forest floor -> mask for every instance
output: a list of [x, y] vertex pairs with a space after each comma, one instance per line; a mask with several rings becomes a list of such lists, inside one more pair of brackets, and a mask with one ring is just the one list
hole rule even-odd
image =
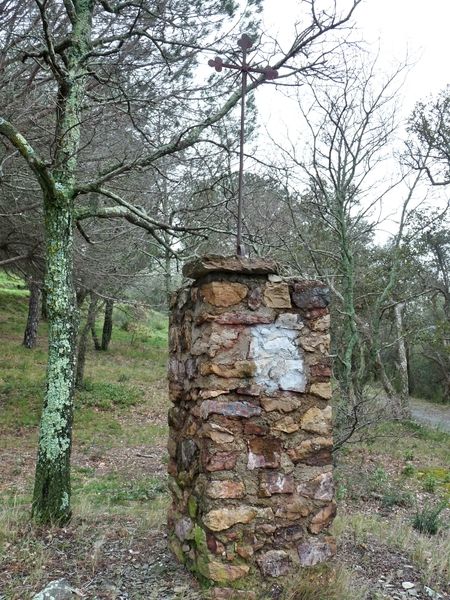
[[[31, 351], [20, 346], [26, 314], [26, 297], [14, 289], [0, 290], [1, 371], [0, 376], [0, 600], [27, 600], [53, 580], [65, 577], [77, 591], [76, 597], [88, 599], [196, 600], [207, 597], [194, 580], [175, 561], [166, 547], [165, 522], [168, 499], [166, 488], [166, 416], [168, 405], [165, 380], [165, 322], [156, 316], [135, 328], [122, 314], [109, 352], [89, 352], [85, 390], [77, 392], [74, 428], [73, 477], [73, 519], [67, 527], [46, 529], [33, 526], [29, 520], [39, 413], [42, 400], [46, 353], [44, 323], [40, 328], [39, 346]], [[336, 472], [338, 511], [333, 530], [339, 541], [339, 555], [326, 566], [313, 568], [286, 582], [285, 600], [351, 600], [450, 599], [450, 575], [450, 434], [412, 423], [384, 423], [373, 430], [364, 442], [348, 446], [338, 454]], [[412, 527], [412, 521], [442, 502], [441, 524], [436, 535], [421, 533]]]

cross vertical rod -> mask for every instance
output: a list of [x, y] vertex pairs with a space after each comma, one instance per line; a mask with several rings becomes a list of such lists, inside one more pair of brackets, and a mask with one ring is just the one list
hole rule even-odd
[[243, 67], [242, 76], [241, 111], [240, 134], [240, 148], [239, 167], [238, 190], [238, 204], [237, 227], [237, 256], [245, 256], [245, 251], [242, 242], [243, 197], [243, 181], [244, 159], [244, 140], [245, 118], [245, 107], [247, 83], [246, 58], [246, 47], [243, 50]]

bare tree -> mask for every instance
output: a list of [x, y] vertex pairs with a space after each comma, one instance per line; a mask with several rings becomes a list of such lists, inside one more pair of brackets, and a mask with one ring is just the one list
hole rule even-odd
[[[34, 144], [17, 120], [8, 118], [8, 112], [0, 116], [0, 134], [23, 159], [39, 184], [43, 200], [46, 240], [46, 275], [45, 284], [49, 329], [49, 349], [46, 396], [41, 422], [32, 515], [39, 522], [65, 523], [70, 517], [70, 463], [77, 314], [72, 276], [75, 223], [91, 218], [122, 218], [144, 229], [163, 246], [160, 231], [184, 232], [185, 228], [179, 224], [168, 226], [136, 207], [139, 173], [156, 168], [160, 159], [187, 150], [200, 141], [203, 133], [217, 124], [239, 101], [241, 92], [233, 92], [216, 111], [205, 100], [211, 97], [211, 90], [201, 90], [190, 76], [201, 48], [198, 40], [211, 40], [210, 34], [230, 9], [230, 2], [203, 2], [200, 10], [186, 0], [174, 0], [162, 3], [97, 0], [21, 0], [20, 6], [26, 17], [18, 19], [14, 3], [7, 3], [8, 10], [2, 13], [2, 22], [8, 25], [6, 32], [19, 28], [20, 36], [11, 43], [2, 39], [6, 61], [20, 58], [21, 64], [28, 67], [20, 93], [27, 94], [27, 85], [36, 90], [32, 74], [36, 69], [46, 86], [47, 121], [42, 120], [47, 144]], [[360, 0], [354, 0], [343, 13], [320, 11], [314, 1], [305, 3], [310, 9], [310, 21], [296, 36], [288, 52], [274, 62], [274, 69], [290, 64], [295, 71], [307, 75], [327, 68], [325, 61], [330, 59], [330, 48], [326, 44], [329, 34], [347, 25]], [[151, 133], [151, 125], [159, 114], [166, 114], [167, 129], [164, 143], [155, 146]], [[249, 85], [250, 90], [257, 88], [263, 80], [262, 76]], [[291, 61], [299, 54], [304, 64], [296, 67]], [[122, 129], [120, 143], [113, 131]], [[33, 129], [41, 131], [38, 118]], [[36, 33], [30, 37], [25, 36], [31, 29]], [[89, 150], [94, 141], [97, 152]], [[45, 127], [49, 120], [55, 129]], [[229, 91], [221, 86], [219, 94]]]

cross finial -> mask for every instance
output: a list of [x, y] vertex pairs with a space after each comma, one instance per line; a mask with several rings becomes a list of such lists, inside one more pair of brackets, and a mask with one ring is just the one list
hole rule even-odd
[[254, 45], [251, 39], [247, 34], [243, 34], [238, 41], [238, 45], [242, 51], [242, 58], [240, 63], [226, 62], [221, 58], [217, 57], [208, 61], [209, 66], [213, 67], [217, 72], [221, 72], [224, 68], [236, 70], [242, 74], [241, 87], [241, 105], [240, 138], [239, 170], [238, 189], [238, 204], [237, 227], [237, 256], [244, 256], [245, 252], [242, 240], [242, 220], [243, 198], [243, 181], [244, 159], [244, 142], [245, 120], [245, 101], [247, 89], [247, 80], [248, 76], [253, 78], [253, 74], [263, 75], [266, 80], [272, 80], [278, 77], [278, 71], [270, 67], [262, 68], [248, 64], [247, 61], [247, 52]]

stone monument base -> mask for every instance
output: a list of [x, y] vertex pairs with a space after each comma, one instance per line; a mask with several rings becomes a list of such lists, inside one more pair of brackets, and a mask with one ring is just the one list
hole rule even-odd
[[276, 264], [268, 260], [210, 256], [185, 266], [184, 273], [195, 281], [174, 294], [171, 309], [169, 376], [170, 396], [173, 405], [169, 413], [169, 470], [172, 499], [168, 521], [170, 546], [178, 559], [200, 579], [216, 585], [213, 598], [257, 598], [265, 583], [327, 559], [335, 554], [335, 541], [326, 531], [335, 513], [332, 473], [331, 386], [330, 382], [328, 290], [321, 282], [278, 277]]

